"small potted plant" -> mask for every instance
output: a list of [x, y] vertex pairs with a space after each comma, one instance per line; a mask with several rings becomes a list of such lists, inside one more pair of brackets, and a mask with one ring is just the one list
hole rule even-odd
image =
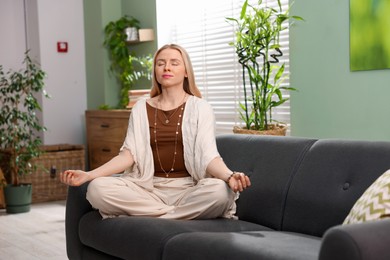
[[27, 50], [23, 63], [25, 67], [23, 70], [15, 71], [9, 70], [6, 74], [3, 70], [3, 66], [0, 65], [0, 143], [2, 167], [8, 183], [4, 189], [7, 213], [15, 213], [26, 212], [30, 210], [32, 189], [30, 184], [21, 183], [19, 177], [26, 174], [30, 174], [36, 170], [37, 165], [30, 163], [32, 159], [38, 157], [41, 153], [40, 147], [42, 142], [40, 138], [39, 133], [47, 129], [40, 124], [37, 112], [42, 110], [36, 96], [41, 94], [45, 97], [50, 97], [44, 90], [44, 80], [46, 73], [40, 69], [39, 65], [32, 61]]
[[[117, 108], [126, 108], [129, 102], [129, 90], [133, 87], [135, 82], [141, 78], [151, 79], [152, 59], [152, 55], [147, 55], [143, 57], [139, 57], [129, 52], [128, 43], [135, 40], [133, 38], [134, 32], [130, 34], [128, 33], [134, 30], [129, 28], [134, 28], [139, 29], [139, 21], [133, 17], [130, 17], [125, 15], [118, 20], [109, 22], [105, 28], [105, 35], [104, 46], [108, 49], [110, 61], [111, 61], [110, 70], [117, 78], [121, 85], [120, 96], [120, 101]], [[129, 37], [132, 39], [129, 41]]]
[[[285, 65], [278, 63], [283, 54], [279, 40], [280, 33], [288, 28], [286, 24], [290, 19], [303, 20], [300, 16], [289, 16], [289, 10], [283, 11], [279, 0], [277, 9], [262, 5], [262, 0], [259, 0], [256, 6], [249, 5], [247, 0], [242, 5], [240, 19], [228, 18], [226, 19], [237, 26], [236, 36], [235, 41], [230, 43], [235, 49], [239, 62], [242, 66], [243, 72], [243, 82], [244, 102], [239, 104], [242, 111], [240, 111], [241, 117], [245, 124], [244, 129], [236, 126], [233, 130], [236, 133], [272, 134], [285, 135], [286, 130], [286, 126], [275, 122], [272, 118], [272, 109], [285, 103], [288, 99], [282, 96], [282, 90], [296, 90], [291, 87], [282, 86]], [[247, 84], [247, 79], [249, 82], [249, 87]]]

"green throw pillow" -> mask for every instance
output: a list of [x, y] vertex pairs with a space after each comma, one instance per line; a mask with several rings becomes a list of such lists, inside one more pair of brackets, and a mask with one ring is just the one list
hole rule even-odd
[[375, 220], [387, 217], [390, 217], [390, 168], [376, 180], [363, 194], [357, 201], [354, 205], [349, 214], [344, 221], [343, 224], [361, 223], [366, 221]]

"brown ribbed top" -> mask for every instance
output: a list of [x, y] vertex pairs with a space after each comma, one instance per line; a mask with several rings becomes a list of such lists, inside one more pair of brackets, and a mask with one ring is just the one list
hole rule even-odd
[[[169, 172], [172, 166], [174, 156], [176, 132], [179, 119], [179, 115], [185, 113], [181, 111], [180, 106], [178, 110], [174, 109], [166, 111], [157, 108], [157, 138], [158, 148], [161, 164], [165, 172]], [[173, 167], [174, 171], [169, 174], [169, 178], [187, 177], [190, 176], [185, 167], [184, 160], [183, 143], [181, 127], [182, 117], [180, 119], [180, 125], [178, 128], [178, 133], [176, 151], [175, 163]], [[167, 177], [163, 170], [161, 168], [157, 155], [154, 130], [155, 116], [156, 109], [149, 104], [147, 103], [147, 111], [149, 124], [150, 138], [150, 144], [152, 149], [154, 161], [155, 176], [160, 177]], [[169, 123], [166, 123], [166, 118], [169, 118]], [[185, 108], [185, 104], [184, 102], [183, 108]]]

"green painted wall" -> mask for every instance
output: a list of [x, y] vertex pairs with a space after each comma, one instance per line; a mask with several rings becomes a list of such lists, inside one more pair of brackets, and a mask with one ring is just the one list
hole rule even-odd
[[390, 104], [389, 100], [390, 94], [390, 70], [379, 70], [351, 72], [349, 68], [349, 1], [332, 0], [328, 1], [316, 0], [301, 0], [295, 2], [290, 13], [304, 17], [306, 21], [294, 25], [290, 30], [290, 81], [292, 86], [300, 90], [291, 94], [291, 136], [299, 136], [321, 138], [341, 138], [367, 140], [390, 140]]
[[102, 36], [101, 27], [102, 23], [101, 16], [102, 11], [100, 1], [90, 0], [84, 0], [84, 16], [85, 38], [85, 44], [86, 48], [85, 52], [86, 58], [86, 70], [87, 78], [86, 76], [87, 88], [87, 108], [96, 108], [102, 103], [104, 103], [104, 61], [104, 54], [102, 50], [100, 40]]
[[119, 96], [119, 85], [114, 77], [111, 76], [108, 71], [110, 65], [107, 52], [103, 45], [104, 37], [104, 27], [109, 21], [121, 18], [122, 4], [121, 0], [84, 0], [84, 21], [85, 31], [86, 53], [87, 93], [87, 109], [96, 109], [103, 104], [107, 104], [114, 106], [118, 104]]
[[[134, 1], [128, 0], [84, 0], [84, 19], [86, 50], [87, 95], [87, 105], [88, 109], [95, 109], [104, 104], [112, 106], [116, 106], [119, 101], [120, 84], [117, 81], [109, 72], [110, 63], [108, 58], [108, 54], [103, 45], [104, 37], [104, 27], [110, 22], [118, 19], [125, 14], [133, 16], [139, 20], [142, 28], [156, 28], [156, 7], [155, 0]], [[155, 54], [157, 46], [157, 41], [129, 45], [130, 50], [137, 55]], [[146, 81], [142, 81], [134, 88], [150, 88], [150, 82]]]

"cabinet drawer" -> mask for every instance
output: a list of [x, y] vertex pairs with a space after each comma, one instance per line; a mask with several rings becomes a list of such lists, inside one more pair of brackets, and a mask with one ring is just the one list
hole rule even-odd
[[87, 110], [85, 114], [86, 118], [86, 123], [89, 164], [89, 169], [95, 169], [108, 161], [118, 154], [119, 150], [125, 139], [130, 115], [130, 110]]
[[89, 149], [90, 169], [94, 169], [100, 166], [111, 159], [115, 156], [118, 155], [120, 147], [122, 146], [123, 142], [102, 142], [98, 140], [92, 140], [91, 144], [89, 145]]
[[97, 139], [102, 141], [123, 142], [126, 135], [127, 128], [128, 124], [127, 120], [116, 118], [89, 118], [87, 123], [88, 131], [89, 138], [93, 139]]

